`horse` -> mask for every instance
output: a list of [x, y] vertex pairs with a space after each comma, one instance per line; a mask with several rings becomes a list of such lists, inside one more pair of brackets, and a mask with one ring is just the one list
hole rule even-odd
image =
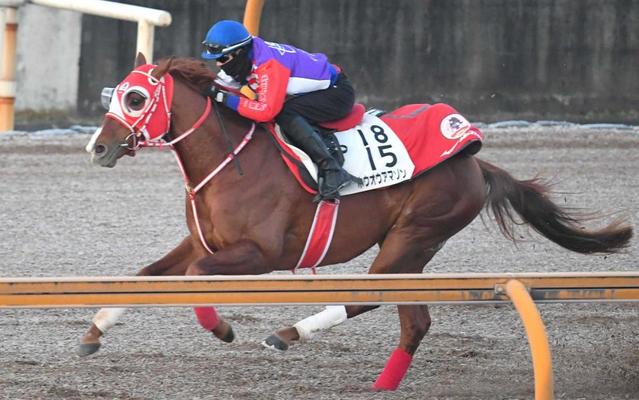
[[[302, 188], [285, 165], [269, 133], [264, 127], [214, 103], [204, 94], [215, 79], [214, 73], [203, 63], [193, 59], [171, 58], [151, 67], [140, 54], [131, 73], [156, 88], [154, 92], [119, 84], [120, 97], [111, 101], [110, 110], [87, 146], [93, 164], [113, 168], [122, 156], [133, 156], [144, 144], [171, 148], [175, 154], [186, 182], [186, 218], [189, 234], [179, 245], [157, 261], [141, 269], [136, 275], [230, 275], [261, 274], [294, 268], [303, 249], [316, 209], [312, 194]], [[550, 187], [540, 178], [518, 180], [506, 171], [469, 153], [461, 152], [414, 178], [393, 186], [342, 197], [331, 245], [319, 267], [349, 261], [377, 244], [379, 251], [367, 273], [371, 274], [420, 273], [448, 239], [468, 225], [486, 208], [504, 235], [514, 241], [513, 228], [519, 218], [549, 240], [569, 250], [585, 254], [618, 252], [627, 246], [633, 234], [632, 227], [622, 220], [616, 220], [599, 229], [585, 229], [586, 216], [561, 207], [549, 199]], [[424, 305], [397, 305], [401, 330], [399, 342], [373, 386], [376, 391], [397, 389], [431, 323], [428, 306]], [[324, 311], [275, 332], [262, 344], [285, 351], [292, 343], [378, 307], [373, 305], [328, 306]], [[124, 308], [106, 308], [98, 311], [80, 344], [79, 355], [87, 355], [99, 350], [101, 336], [120, 319]], [[234, 337], [233, 328], [211, 307], [195, 307], [195, 313], [200, 324], [223, 341], [230, 342]], [[114, 107], [126, 109], [133, 120], [124, 120], [113, 113]], [[164, 141], [150, 141], [149, 132], [156, 136]]]

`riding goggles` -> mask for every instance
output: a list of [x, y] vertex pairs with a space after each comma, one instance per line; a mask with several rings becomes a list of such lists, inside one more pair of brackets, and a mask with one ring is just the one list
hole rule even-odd
[[216, 59], [216, 62], [223, 64], [224, 64], [229, 61], [232, 57], [232, 55], [230, 54], [224, 54], [220, 56]]
[[235, 50], [243, 46], [248, 44], [252, 41], [252, 37], [248, 37], [248, 38], [240, 42], [233, 45], [228, 46], [217, 44], [212, 43], [202, 42], [205, 50], [206, 58], [213, 59], [222, 62], [228, 61], [228, 55]]

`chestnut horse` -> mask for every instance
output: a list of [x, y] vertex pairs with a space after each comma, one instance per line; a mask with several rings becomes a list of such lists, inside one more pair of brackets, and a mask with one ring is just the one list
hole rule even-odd
[[[223, 275], [264, 274], [276, 270], [292, 270], [302, 253], [316, 208], [312, 196], [300, 186], [283, 162], [267, 131], [228, 109], [212, 104], [204, 94], [216, 76], [204, 63], [191, 59], [166, 59], [158, 66], [148, 66], [143, 58], [137, 57], [136, 70], [158, 90], [171, 80], [171, 90], [149, 93], [142, 90], [125, 90], [130, 85], [120, 85], [121, 98], [111, 101], [109, 112], [87, 146], [95, 164], [112, 168], [123, 155], [132, 155], [143, 145], [166, 145], [174, 150], [187, 181], [186, 218], [190, 234], [164, 257], [139, 271], [138, 275]], [[508, 172], [468, 154], [460, 153], [412, 180], [387, 188], [350, 195], [342, 199], [332, 243], [321, 266], [349, 261], [377, 243], [379, 251], [368, 273], [419, 273], [448, 239], [472, 222], [484, 207], [489, 208], [503, 233], [512, 239], [513, 210], [528, 224], [545, 237], [566, 249], [584, 254], [617, 252], [627, 245], [632, 235], [632, 227], [617, 221], [600, 230], [583, 230], [581, 220], [552, 202], [547, 196], [548, 188], [538, 180], [516, 180]], [[399, 344], [375, 384], [374, 389], [393, 390], [397, 388], [431, 323], [428, 307], [424, 305], [398, 305], [401, 330]], [[354, 317], [378, 306], [352, 305], [331, 307], [291, 327], [282, 329], [268, 339], [266, 345], [285, 350], [291, 342]], [[100, 347], [100, 338], [116, 321], [124, 309], [107, 308], [99, 311], [81, 342], [80, 355], [92, 354]], [[225, 341], [233, 341], [233, 332], [229, 324], [210, 307], [197, 307], [195, 311], [201, 325]], [[164, 142], [154, 141], [149, 135], [150, 127], [158, 121], [166, 129], [158, 131]], [[116, 115], [117, 108], [124, 108], [138, 119], [133, 123]]]

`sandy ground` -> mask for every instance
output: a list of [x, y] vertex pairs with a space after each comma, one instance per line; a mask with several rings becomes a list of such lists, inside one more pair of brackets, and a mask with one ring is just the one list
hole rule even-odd
[[[372, 393], [369, 388], [397, 343], [399, 330], [395, 306], [387, 306], [350, 321], [318, 337], [315, 341], [297, 345], [282, 354], [260, 348], [259, 342], [276, 329], [318, 311], [321, 307], [223, 307], [219, 310], [233, 323], [239, 339], [226, 345], [199, 328], [191, 311], [185, 308], [132, 309], [104, 339], [100, 353], [82, 360], [75, 355], [76, 346], [94, 313], [93, 309], [0, 310], [0, 399], [450, 399], [531, 399], [534, 391], [532, 365], [524, 330], [512, 306], [476, 306], [432, 305], [433, 325], [417, 354], [400, 390], [394, 393]], [[83, 148], [89, 137], [81, 134], [61, 137], [15, 136], [0, 138], [0, 277], [130, 275], [174, 247], [186, 233], [181, 179], [170, 154], [146, 151], [111, 170], [91, 166]], [[522, 129], [485, 129], [487, 140], [480, 156], [503, 167], [521, 179], [539, 174], [554, 179], [558, 192], [555, 199], [564, 205], [622, 213], [635, 227], [639, 225], [639, 130], [534, 127]], [[557, 304], [540, 306], [553, 350], [556, 398], [565, 399], [639, 399], [639, 304]], [[425, 269], [434, 272], [637, 271], [639, 247], [636, 238], [626, 253], [610, 256], [584, 256], [571, 253], [523, 229], [518, 230], [525, 239], [516, 246], [500, 236], [494, 223], [485, 217], [485, 226], [479, 219], [451, 240]], [[319, 270], [323, 273], [365, 273], [376, 251], [372, 250], [346, 264]]]

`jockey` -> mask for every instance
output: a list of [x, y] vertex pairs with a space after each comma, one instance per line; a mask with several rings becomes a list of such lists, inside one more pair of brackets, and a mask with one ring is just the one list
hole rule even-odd
[[203, 59], [214, 60], [221, 70], [217, 77], [227, 86], [238, 88], [247, 84], [258, 96], [255, 100], [229, 93], [213, 86], [209, 95], [216, 101], [236, 111], [243, 116], [258, 122], [276, 121], [295, 145], [305, 151], [319, 167], [319, 198], [330, 200], [339, 198], [339, 190], [353, 181], [351, 175], [343, 169], [330, 153], [322, 139], [309, 122], [314, 124], [341, 119], [349, 114], [354, 104], [354, 89], [339, 67], [329, 63], [326, 56], [320, 53], [310, 53], [286, 44], [273, 43], [251, 35], [241, 23], [229, 20], [221, 20], [210, 28], [203, 43], [205, 49], [201, 55]]

